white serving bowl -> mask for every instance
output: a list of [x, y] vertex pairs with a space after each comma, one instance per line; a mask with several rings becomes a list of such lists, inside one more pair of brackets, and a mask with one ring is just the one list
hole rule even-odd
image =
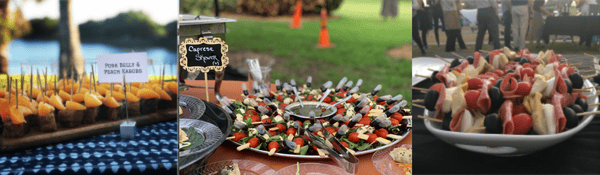
[[[441, 129], [441, 123], [427, 120], [424, 121], [426, 127], [433, 135], [450, 144], [463, 149], [474, 152], [499, 156], [504, 156], [508, 157], [513, 156], [522, 156], [550, 147], [567, 139], [577, 133], [589, 124], [593, 119], [594, 115], [586, 115], [579, 123], [577, 127], [566, 130], [560, 133], [548, 135], [512, 135], [498, 134], [476, 133], [468, 133], [447, 131]], [[589, 104], [598, 103], [598, 96], [593, 96], [592, 98], [588, 98], [587, 103]], [[434, 117], [434, 111], [425, 110], [424, 115], [430, 117]], [[593, 84], [589, 80], [585, 80], [584, 87], [593, 87]], [[584, 93], [587, 97], [593, 94], [596, 94], [596, 90], [592, 88], [592, 91]], [[599, 106], [590, 106], [588, 111], [596, 111]]]

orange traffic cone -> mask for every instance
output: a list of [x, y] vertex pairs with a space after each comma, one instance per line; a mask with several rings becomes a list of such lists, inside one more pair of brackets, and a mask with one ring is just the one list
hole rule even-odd
[[322, 18], [321, 25], [320, 34], [319, 38], [319, 42], [317, 45], [317, 47], [322, 49], [327, 48], [331, 48], [335, 46], [335, 44], [332, 44], [330, 41], [329, 33], [327, 27], [327, 12], [325, 8], [322, 8], [321, 11], [321, 20]]
[[302, 24], [301, 25], [302, 9], [302, 0], [297, 0], [295, 12], [294, 12], [292, 24], [291, 23], [290, 28], [295, 29], [301, 28]]

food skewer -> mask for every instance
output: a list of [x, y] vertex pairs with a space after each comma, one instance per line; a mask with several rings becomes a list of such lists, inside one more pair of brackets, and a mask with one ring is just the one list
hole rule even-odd
[[327, 89], [324, 94], [321, 98], [319, 102], [316, 106], [317, 109], [327, 97], [330, 93], [331, 91], [331, 89]]
[[443, 58], [438, 55], [435, 55], [435, 57], [447, 63], [451, 63], [451, 61], [449, 61]]
[[411, 103], [420, 103], [424, 102], [424, 99], [416, 99], [411, 101], [413, 102]]
[[455, 53], [456, 52], [452, 52], [450, 53], [462, 59], [465, 59], [466, 61], [466, 58], [462, 56]]
[[427, 117], [419, 115], [418, 118], [420, 118], [428, 120], [442, 123], [443, 121], [441, 119], [437, 119], [429, 117]]

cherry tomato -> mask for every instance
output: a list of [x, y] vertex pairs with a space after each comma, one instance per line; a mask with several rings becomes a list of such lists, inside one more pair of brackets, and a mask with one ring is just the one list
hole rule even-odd
[[379, 129], [373, 132], [377, 135], [377, 136], [383, 138], [387, 138], [388, 133], [389, 134], [387, 130], [383, 128], [382, 128], [380, 129]]
[[400, 121], [402, 120], [403, 115], [399, 113], [394, 113], [393, 115], [392, 113], [392, 118], [397, 120]]
[[270, 136], [274, 136], [277, 135], [277, 131], [271, 130], [268, 131], [268, 132]]
[[350, 98], [350, 99], [345, 102], [347, 103], [355, 103], [356, 99], [353, 97]]
[[513, 134], [517, 135], [521, 135], [527, 133], [532, 127], [532, 122], [533, 120], [531, 116], [525, 113], [523, 113], [513, 116], [513, 121], [515, 126]]
[[392, 125], [394, 126], [399, 124], [400, 122], [400, 121], [394, 118], [392, 118], [391, 120], [390, 118], [391, 124]]
[[358, 137], [359, 134], [355, 132], [351, 133], [348, 135], [348, 140], [354, 143], [357, 143], [360, 139]]
[[288, 128], [286, 132], [286, 135], [295, 135], [296, 133], [296, 129], [294, 128]]
[[276, 126], [279, 130], [280, 131], [282, 132], [286, 130], [286, 129], [285, 125], [281, 124], [277, 124]]
[[233, 141], [238, 142], [239, 140], [244, 138], [248, 136], [246, 134], [241, 132], [236, 132], [238, 133], [233, 134], [234, 138]]
[[284, 98], [283, 100], [283, 95], [278, 95], [277, 98], [278, 101], [283, 102]]
[[333, 127], [329, 126], [330, 127], [326, 127], [326, 130], [333, 134], [337, 133], [336, 132], [336, 131]]
[[375, 134], [371, 133], [367, 133], [368, 137], [369, 136], [367, 140], [368, 143], [372, 143], [376, 141], [376, 138], [379, 137]]
[[252, 115], [251, 118], [252, 122], [259, 122], [260, 121], [260, 117], [256, 115]]
[[268, 145], [268, 150], [270, 150], [274, 148], [276, 152], [279, 148], [279, 143], [275, 141], [271, 141]]
[[293, 142], [297, 144], [297, 146], [301, 147], [304, 146], [304, 139], [300, 138], [302, 137], [298, 137], [294, 139], [293, 138]]
[[262, 123], [267, 124], [271, 123], [273, 121], [271, 119], [267, 118], [266, 118], [262, 120]]
[[254, 137], [250, 139], [249, 138], [248, 143], [250, 143], [250, 147], [254, 147], [253, 148], [259, 145], [259, 139], [255, 137]]
[[332, 102], [332, 100], [329, 96], [327, 97], [323, 100], [323, 102], [328, 103]]
[[342, 141], [340, 142], [344, 147], [349, 148], [349, 146], [347, 142]]

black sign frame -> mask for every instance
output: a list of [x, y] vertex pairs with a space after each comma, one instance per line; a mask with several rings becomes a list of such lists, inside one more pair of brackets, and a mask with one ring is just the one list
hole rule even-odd
[[[207, 38], [202, 37], [197, 40], [191, 39], [193, 38], [188, 38], [180, 44], [179, 48], [179, 52], [181, 57], [179, 61], [183, 69], [189, 72], [195, 72], [199, 70], [204, 73], [211, 71], [209, 70], [222, 71], [226, 67], [229, 62], [229, 59], [226, 54], [228, 51], [228, 45], [220, 38], [216, 37], [209, 41]], [[195, 64], [191, 65], [189, 63], [195, 58], [188, 58], [188, 48], [198, 45], [204, 45], [209, 46], [220, 45], [220, 50], [214, 50], [209, 52], [217, 53], [216, 55], [218, 60], [220, 61], [221, 65], [203, 65], [199, 64], [199, 65]], [[220, 55], [218, 54], [220, 52]]]

